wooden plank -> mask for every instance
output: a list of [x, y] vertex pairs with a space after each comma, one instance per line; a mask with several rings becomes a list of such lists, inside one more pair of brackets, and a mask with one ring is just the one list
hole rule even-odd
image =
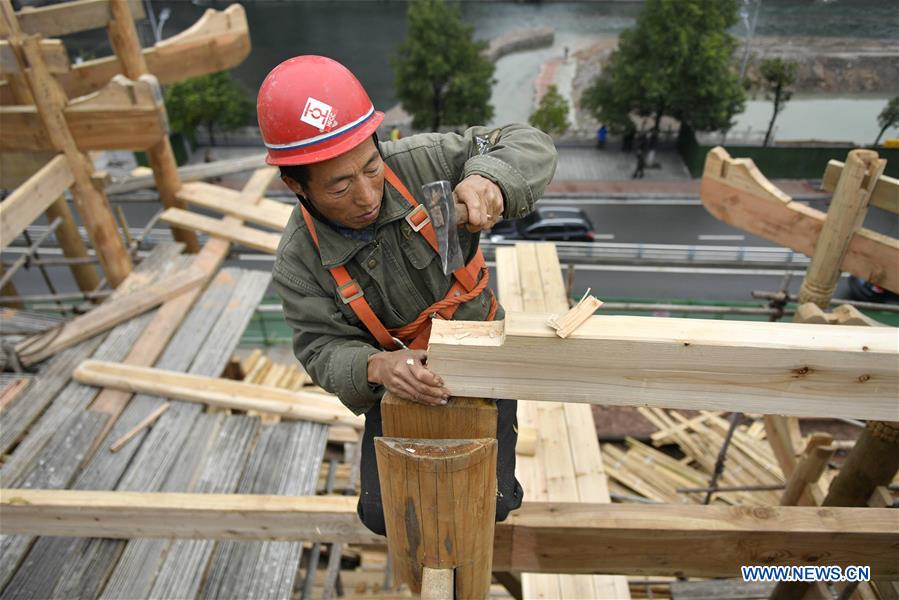
[[[46, 40], [41, 40], [41, 49], [49, 72], [54, 74], [67, 73], [71, 67], [67, 51], [61, 40]], [[0, 76], [5, 77], [10, 74], [21, 74], [21, 70], [13, 50], [8, 41], [0, 39]]]
[[[251, 47], [245, 9], [236, 3], [221, 11], [208, 9], [193, 26], [142, 51], [150, 73], [156, 76], [161, 84], [165, 85], [199, 76], [232, 68], [240, 64], [249, 54]], [[69, 74], [60, 76], [60, 81], [69, 97], [78, 96], [92, 92], [106, 84], [112, 77], [121, 72], [120, 61], [114, 56], [86, 61], [73, 67]]]
[[6, 248], [29, 225], [63, 194], [75, 181], [64, 155], [57, 155], [42, 168], [0, 203], [0, 249]]
[[16, 349], [23, 363], [27, 365], [35, 364], [60, 351], [143, 313], [171, 298], [199, 284], [206, 275], [196, 268], [191, 267], [154, 284], [109, 301], [85, 314], [68, 321], [58, 329], [29, 338], [17, 344]]
[[[86, 30], [106, 27], [111, 18], [109, 0], [78, 0], [49, 6], [37, 7], [26, 7], [16, 13], [17, 18], [23, 31], [27, 33], [40, 34], [46, 37], [55, 37]], [[135, 19], [140, 20], [146, 17], [141, 0], [129, 0], [131, 11]]]
[[503, 306], [507, 311], [520, 312], [524, 310], [517, 258], [515, 247], [496, 247], [496, 264], [498, 297]]
[[[114, 149], [144, 150], [167, 136], [168, 127], [158, 82], [151, 76], [146, 76], [134, 82], [121, 75], [117, 75], [101, 89], [88, 95], [71, 100], [63, 110], [63, 115], [76, 147], [82, 151]], [[34, 106], [16, 106], [0, 106], [0, 117], [4, 125], [0, 133], [0, 149], [38, 151], [58, 149], [59, 145], [52, 137], [46, 134], [38, 109]]]
[[244, 221], [271, 228], [280, 231], [285, 228], [293, 211], [293, 206], [273, 200], [258, 199], [258, 204], [249, 204], [244, 199], [244, 194], [231, 189], [202, 182], [192, 182], [184, 184], [177, 194], [178, 199], [190, 204], [238, 218]]
[[433, 324], [429, 348], [429, 368], [442, 377], [454, 395], [477, 397], [504, 397], [543, 401], [558, 400], [558, 381], [566, 379], [565, 400], [571, 402], [712, 410], [737, 410], [751, 413], [898, 420], [899, 410], [894, 400], [899, 394], [899, 379], [895, 368], [898, 352], [895, 329], [730, 321], [594, 316], [569, 338], [560, 340], [545, 323], [547, 315], [509, 313], [504, 323], [438, 321]]
[[[880, 174], [870, 196], [869, 204], [878, 208], [899, 214], [899, 179]], [[827, 165], [821, 183], [821, 189], [830, 192], [834, 192], [845, 165], [842, 161], [830, 160]], [[868, 180], [866, 176], [862, 186], [867, 187]]]
[[[290, 495], [313, 495], [325, 448], [325, 427], [315, 423], [291, 422], [263, 428], [238, 489], [238, 493]], [[258, 542], [224, 542], [219, 544], [212, 559], [210, 571], [202, 591], [203, 597], [236, 598], [285, 598], [290, 596], [297, 576], [302, 550], [302, 542], [262, 541]], [[266, 565], [265, 577], [258, 574], [258, 565]]]
[[[184, 166], [178, 168], [178, 174], [183, 182], [195, 181], [245, 171], [256, 169], [265, 165], [265, 153], [240, 158], [223, 160]], [[140, 175], [138, 176], [129, 176], [106, 187], [107, 194], [123, 194], [152, 187], [156, 184], [152, 175]]]
[[[494, 570], [587, 573], [599, 568], [621, 573], [718, 577], [736, 576], [741, 565], [758, 563], [795, 565], [818, 564], [823, 551], [834, 565], [868, 564], [877, 576], [899, 575], [899, 567], [893, 559], [899, 538], [892, 509], [865, 508], [769, 507], [764, 509], [726, 506], [527, 503], [502, 523], [496, 523]], [[378, 543], [378, 539], [359, 523], [355, 511], [356, 497], [301, 497], [213, 494], [138, 493], [24, 489], [0, 491], [0, 507], [9, 518], [2, 520], [2, 533], [128, 538], [133, 536], [190, 539], [288, 539], [329, 542]]]
[[[701, 198], [708, 211], [721, 221], [811, 257], [825, 221], [825, 213], [794, 201], [768, 181], [749, 159], [732, 159], [723, 148], [717, 147], [708, 152], [700, 190]], [[899, 291], [899, 241], [861, 227], [851, 239], [841, 269], [893, 291]]]
[[338, 402], [323, 395], [307, 392], [294, 392], [274, 387], [247, 383], [213, 377], [206, 377], [147, 367], [89, 360], [80, 364], [73, 375], [76, 381], [90, 385], [110, 387], [134, 393], [140, 393], [240, 410], [252, 410], [274, 414], [287, 418], [346, 425], [359, 429], [364, 425], [363, 420], [349, 411]]
[[280, 238], [278, 234], [270, 233], [244, 226], [237, 223], [208, 217], [176, 208], [169, 208], [162, 213], [161, 220], [169, 224], [181, 226], [187, 229], [192, 229], [253, 249], [272, 254], [276, 253]]

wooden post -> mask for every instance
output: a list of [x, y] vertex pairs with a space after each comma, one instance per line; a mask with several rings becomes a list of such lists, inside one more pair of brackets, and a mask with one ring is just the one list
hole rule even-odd
[[[812, 302], [826, 311], [841, 271], [840, 267], [854, 233], [860, 228], [873, 190], [887, 163], [873, 150], [853, 150], [849, 154], [837, 185], [812, 259], [799, 293], [798, 303]], [[870, 421], [866, 426], [831, 485], [827, 495], [821, 502], [822, 506], [866, 506], [869, 498], [878, 486], [890, 483], [899, 469], [899, 423]], [[771, 596], [771, 600], [784, 600], [788, 598], [802, 598], [812, 587], [804, 582], [779, 582]]]
[[[64, 197], [61, 197], [44, 212], [51, 223], [58, 216], [62, 221], [56, 230], [55, 235], [64, 255], [68, 258], [84, 258], [88, 256], [86, 248], [78, 232], [76, 224]], [[93, 265], [89, 264], [74, 264], [69, 266], [80, 290], [84, 292], [94, 291], [100, 285], [100, 279]], [[24, 105], [35, 105], [26, 77], [20, 73], [8, 73], [6, 76], [17, 104]], [[4, 19], [0, 19], [0, 32], [10, 37], [13, 32], [19, 32], [18, 23], [14, 18], [12, 24], [5, 19], [11, 14], [6, 11]], [[43, 163], [34, 165], [37, 171]]]
[[132, 270], [132, 260], [119, 235], [105, 194], [97, 190], [92, 181], [93, 167], [85, 155], [78, 150], [64, 117], [63, 110], [67, 101], [58, 84], [46, 68], [40, 47], [40, 36], [26, 36], [21, 41], [21, 46], [30, 67], [29, 80], [38, 110], [50, 138], [56, 147], [64, 153], [75, 180], [72, 191], [79, 214], [105, 273], [110, 286], [117, 287]]
[[[112, 47], [122, 66], [123, 74], [130, 79], [136, 80], [142, 75], [149, 73], [141, 48], [127, 0], [110, 0], [111, 19], [107, 28]], [[147, 149], [146, 153], [153, 172], [161, 203], [167, 208], [184, 208], [184, 203], [177, 198], [176, 194], [182, 183], [177, 170], [177, 165], [169, 138], [165, 135], [160, 141]], [[199, 252], [199, 244], [195, 231], [173, 227], [173, 237], [184, 244], [187, 252], [194, 253]]]
[[496, 439], [457, 440], [415, 440], [399, 438], [376, 438], [375, 443], [389, 548], [393, 561], [395, 581], [407, 583], [416, 594], [422, 591], [423, 568], [442, 569], [455, 569], [455, 591], [458, 598], [486, 598], [489, 592], [493, 554], [496, 496]]
[[92, 181], [93, 167], [90, 161], [78, 150], [63, 113], [67, 100], [59, 84], [51, 74], [45, 63], [40, 45], [40, 36], [22, 36], [14, 10], [9, 0], [0, 0], [0, 27], [6, 34], [19, 62], [20, 70], [26, 74], [31, 94], [47, 134], [55, 147], [64, 153], [75, 180], [72, 189], [76, 207], [110, 285], [115, 287], [130, 273], [132, 266], [131, 258], [116, 230], [116, 225], [104, 193], [96, 189]]
[[842, 263], [852, 238], [864, 220], [871, 194], [886, 164], [875, 151], [858, 149], [850, 151], [832, 199], [823, 228], [815, 246], [815, 250], [799, 293], [799, 305], [811, 301], [826, 311], [840, 276]]
[[457, 598], [480, 598], [488, 596], [491, 577], [493, 534], [495, 522], [496, 485], [496, 446], [497, 416], [495, 403], [489, 400], [470, 398], [451, 398], [446, 406], [431, 406], [407, 401], [387, 393], [381, 401], [383, 432], [386, 437], [375, 439], [389, 549], [393, 560], [395, 582], [407, 583], [415, 592], [422, 592], [422, 568], [455, 569], [455, 589]]
[[[808, 441], [804, 455], [787, 481], [786, 487], [780, 499], [780, 504], [786, 506], [800, 505], [808, 486], [817, 482], [826, 468], [828, 462], [836, 449], [831, 445], [833, 437], [828, 434], [813, 434]], [[806, 505], [817, 505], [817, 502], [810, 502], [806, 501]]]

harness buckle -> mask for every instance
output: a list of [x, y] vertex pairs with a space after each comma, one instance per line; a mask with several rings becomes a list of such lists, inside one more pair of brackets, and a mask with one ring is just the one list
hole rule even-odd
[[[431, 220], [430, 216], [427, 212], [424, 205], [418, 204], [410, 213], [406, 215], [405, 219], [414, 232], [418, 232], [428, 224]], [[416, 223], [416, 218], [419, 221]]]
[[342, 300], [343, 300], [344, 304], [349, 304], [359, 298], [363, 297], [364, 293], [361, 286], [353, 279], [337, 288]]

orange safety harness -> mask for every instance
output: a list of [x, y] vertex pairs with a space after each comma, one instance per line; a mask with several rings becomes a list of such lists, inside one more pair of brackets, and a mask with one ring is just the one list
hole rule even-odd
[[[383, 348], [393, 350], [403, 348], [426, 349], [429, 338], [432, 318], [450, 319], [461, 304], [475, 298], [483, 292], [489, 281], [489, 273], [480, 247], [474, 258], [466, 265], [453, 272], [454, 281], [445, 297], [422, 311], [415, 320], [399, 328], [387, 329], [376, 315], [364, 297], [364, 292], [343, 265], [329, 269], [342, 299], [353, 311]], [[385, 164], [385, 178], [414, 209], [404, 218], [412, 229], [422, 235], [435, 252], [439, 252], [437, 238], [429, 216], [424, 206], [418, 203], [392, 170]], [[320, 246], [312, 217], [301, 203], [300, 208], [316, 248]], [[491, 304], [487, 319], [492, 321], [497, 309], [497, 302], [491, 291]]]

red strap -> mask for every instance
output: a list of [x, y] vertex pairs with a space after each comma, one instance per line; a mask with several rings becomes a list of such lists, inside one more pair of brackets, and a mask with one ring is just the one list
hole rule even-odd
[[[415, 349], [426, 349], [431, 327], [430, 315], [436, 312], [444, 319], [451, 319], [460, 304], [478, 296], [486, 287], [489, 277], [482, 251], [478, 248], [476, 255], [468, 264], [454, 271], [453, 275], [456, 280], [444, 298], [422, 311], [416, 320], [396, 330], [398, 338], [412, 339], [408, 346]], [[399, 349], [393, 334], [385, 327], [364, 298], [364, 292], [343, 265], [329, 269], [341, 296], [381, 346], [386, 349]], [[439, 253], [436, 234], [425, 210], [413, 211], [407, 217], [423, 236], [435, 252]], [[421, 206], [385, 162], [385, 178], [414, 209]], [[319, 249], [319, 242], [312, 217], [301, 203], [300, 209], [315, 246]], [[496, 299], [491, 292], [491, 306], [487, 319], [491, 321], [497, 309]], [[427, 219], [427, 223], [420, 225]]]
[[[481, 264], [472, 269], [472, 263], [453, 271], [453, 276], [462, 284], [466, 291], [470, 291], [476, 287]], [[419, 203], [385, 162], [384, 166], [386, 179], [413, 208], [417, 208]], [[439, 254], [439, 250], [436, 233], [429, 219], [426, 224], [419, 229], [419, 233], [423, 236], [435, 252]], [[410, 221], [417, 227], [424, 221], [427, 215], [426, 210], [421, 210], [414, 217], [410, 212]], [[481, 262], [484, 256], [480, 256]]]
[[[343, 265], [329, 269], [329, 270], [338, 287], [338, 291], [344, 302], [348, 304], [357, 316], [382, 347], [390, 349], [399, 349], [392, 336], [377, 317], [364, 297], [364, 292]], [[300, 205], [302, 213], [316, 248], [320, 247], [312, 218], [306, 209]]]

